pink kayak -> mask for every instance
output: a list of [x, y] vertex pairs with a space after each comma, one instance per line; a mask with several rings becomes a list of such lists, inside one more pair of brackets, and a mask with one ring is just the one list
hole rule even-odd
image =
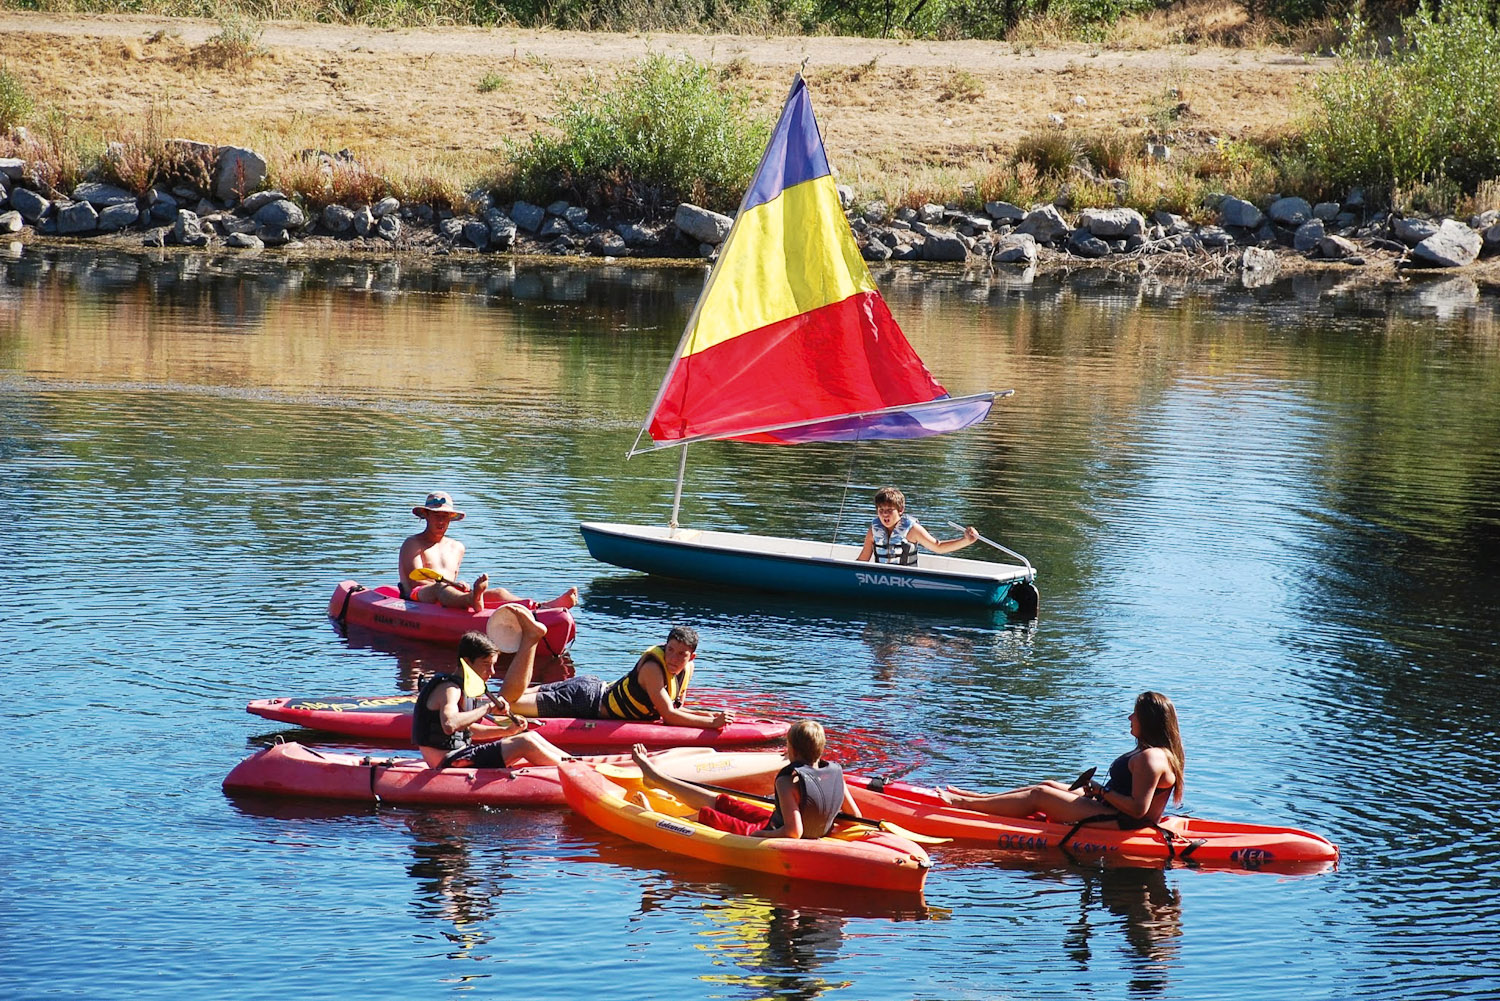
[[[226, 792], [417, 805], [510, 806], [565, 804], [565, 798], [556, 766], [527, 766], [516, 768], [428, 768], [420, 758], [329, 752], [290, 742], [275, 744], [255, 752], [235, 766], [222, 782]], [[653, 754], [653, 761], [668, 774], [693, 781], [708, 782], [755, 793], [770, 793], [776, 773], [786, 762], [778, 752], [721, 752], [706, 748], [683, 748]], [[634, 770], [627, 755], [588, 759]]]
[[[405, 600], [394, 586], [364, 587], [351, 579], [338, 584], [328, 605], [328, 615], [339, 623], [446, 645], [453, 645], [467, 631], [484, 632], [489, 618], [502, 603], [498, 595], [485, 593], [485, 609], [476, 612]], [[526, 602], [536, 617], [549, 630], [538, 651], [538, 657], [557, 657], [564, 653], [576, 635], [576, 626], [571, 612], [565, 609], [536, 607], [533, 602]]]
[[[751, 746], [779, 742], [791, 726], [786, 722], [768, 719], [740, 719], [720, 730], [670, 726], [658, 722], [565, 718], [531, 719], [532, 730], [567, 751], [625, 751], [638, 742], [651, 748]], [[366, 740], [410, 742], [414, 693], [374, 697], [280, 698], [251, 701], [246, 711], [271, 720]], [[504, 736], [494, 728], [476, 727], [473, 736], [478, 743]]]

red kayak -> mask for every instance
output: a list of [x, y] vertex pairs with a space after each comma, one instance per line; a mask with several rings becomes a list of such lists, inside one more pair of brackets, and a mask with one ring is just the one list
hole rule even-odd
[[994, 848], [1035, 852], [1052, 850], [1133, 859], [1175, 860], [1254, 869], [1281, 863], [1323, 862], [1337, 860], [1338, 848], [1319, 835], [1291, 828], [1206, 820], [1190, 817], [1163, 817], [1159, 827], [1122, 830], [1108, 824], [1077, 827], [1040, 818], [1006, 818], [946, 805], [935, 790], [909, 784], [845, 775], [863, 817], [890, 822], [915, 833], [952, 839], [954, 846]]
[[[564, 718], [530, 719], [531, 729], [566, 751], [625, 751], [638, 742], [650, 748], [751, 746], [779, 742], [790, 728], [790, 723], [768, 719], [740, 719], [720, 730], [671, 726], [658, 722]], [[256, 700], [246, 706], [248, 712], [272, 720], [360, 739], [410, 743], [414, 693], [375, 697], [283, 698]], [[505, 736], [495, 728], [476, 727], [472, 736], [477, 743]]]
[[[502, 602], [497, 594], [486, 592], [484, 609], [478, 612], [404, 600], [395, 586], [364, 587], [351, 579], [338, 584], [328, 605], [328, 615], [339, 623], [446, 645], [453, 645], [468, 631], [485, 632], [488, 619]], [[561, 656], [576, 636], [576, 626], [571, 612], [560, 608], [538, 607], [532, 602], [524, 602], [548, 631], [538, 649], [538, 659]]]
[[[428, 768], [420, 758], [328, 752], [288, 741], [263, 748], [237, 764], [222, 782], [226, 792], [415, 805], [511, 806], [565, 804], [565, 798], [556, 766], [527, 766], [516, 768]], [[657, 766], [677, 778], [724, 785], [752, 793], [770, 793], [776, 773], [786, 762], [779, 752], [720, 752], [705, 748], [685, 748], [660, 752], [652, 757]], [[634, 770], [628, 756], [618, 755], [591, 759]]]

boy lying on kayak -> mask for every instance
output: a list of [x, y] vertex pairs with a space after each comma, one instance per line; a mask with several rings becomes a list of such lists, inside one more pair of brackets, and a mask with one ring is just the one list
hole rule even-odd
[[823, 726], [811, 719], [803, 719], [794, 724], [787, 733], [785, 749], [789, 763], [777, 773], [775, 784], [776, 808], [768, 809], [728, 795], [714, 793], [692, 783], [665, 775], [652, 764], [641, 744], [634, 745], [631, 753], [647, 784], [664, 789], [685, 805], [699, 808], [698, 822], [718, 830], [758, 838], [817, 839], [830, 833], [840, 811], [859, 817], [857, 806], [845, 783], [840, 765], [821, 760], [826, 742]]
[[[518, 715], [544, 718], [561, 717], [647, 721], [659, 720], [667, 725], [720, 730], [734, 721], [735, 712], [724, 710], [696, 710], [683, 708], [684, 697], [693, 675], [693, 665], [699, 640], [696, 630], [683, 626], [674, 626], [664, 644], [645, 650], [628, 675], [608, 685], [596, 676], [583, 675], [535, 686], [530, 684], [533, 664], [516, 659], [508, 669], [500, 692]], [[503, 606], [497, 613], [516, 606]]]
[[[503, 587], [489, 585], [489, 574], [480, 574], [470, 586], [457, 579], [466, 550], [463, 543], [446, 535], [449, 525], [464, 518], [466, 514], [456, 508], [450, 494], [436, 490], [428, 495], [424, 503], [412, 508], [413, 514], [426, 522], [426, 528], [403, 541], [399, 554], [399, 592], [403, 598], [420, 602], [439, 604], [445, 607], [481, 611], [484, 607], [484, 597], [487, 590], [495, 592], [503, 602], [519, 602], [525, 600]], [[570, 608], [578, 604], [578, 589], [574, 587], [539, 607]], [[447, 580], [420, 583], [410, 580], [411, 572], [419, 568], [434, 570]]]
[[[471, 730], [485, 717], [495, 713], [502, 721], [511, 710], [504, 699], [488, 695], [487, 682], [492, 677], [499, 650], [486, 634], [470, 631], [458, 641], [458, 671], [436, 674], [420, 687], [413, 713], [412, 738], [429, 767], [440, 768], [460, 762], [473, 767], [515, 767], [521, 764], [555, 765], [569, 756], [539, 734], [526, 732], [526, 720], [511, 717], [509, 726], [502, 724], [501, 731], [512, 730], [512, 734], [490, 743], [473, 746]], [[504, 606], [514, 615], [521, 629], [521, 647], [513, 661], [534, 661], [538, 641], [546, 635], [546, 629], [522, 606]]]

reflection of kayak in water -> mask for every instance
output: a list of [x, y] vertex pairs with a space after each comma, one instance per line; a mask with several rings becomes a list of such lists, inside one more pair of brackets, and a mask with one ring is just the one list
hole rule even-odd
[[[342, 625], [353, 625], [375, 631], [442, 644], [455, 644], [468, 631], [485, 632], [488, 619], [503, 602], [497, 593], [485, 593], [485, 607], [478, 612], [403, 599], [394, 586], [364, 587], [351, 579], [337, 585], [328, 605], [328, 615]], [[567, 609], [536, 606], [534, 602], [523, 602], [548, 631], [538, 648], [538, 660], [558, 657], [564, 653], [575, 637], [576, 627], [572, 614]]]
[[[560, 805], [566, 803], [555, 766], [527, 766], [515, 768], [428, 768], [420, 758], [329, 752], [290, 742], [271, 745], [242, 760], [226, 777], [222, 785], [226, 792], [402, 804], [489, 806]], [[683, 748], [659, 752], [652, 760], [667, 773], [684, 780], [722, 784], [754, 793], [768, 793], [773, 789], [775, 773], [786, 763], [780, 752], [720, 752], [706, 748]], [[599, 759], [620, 767], [632, 767], [628, 755], [617, 755]]]
[[625, 838], [667, 851], [722, 865], [764, 872], [793, 879], [836, 883], [909, 893], [920, 892], [931, 862], [922, 847], [890, 833], [864, 825], [839, 823], [828, 837], [816, 839], [756, 838], [719, 831], [696, 822], [697, 811], [659, 790], [633, 783], [646, 797], [650, 808], [626, 800], [627, 790], [586, 762], [564, 762], [558, 770], [569, 805], [593, 823]]
[[[626, 750], [638, 742], [651, 748], [752, 746], [773, 743], [784, 737], [790, 725], [782, 721], [766, 719], [739, 719], [720, 730], [672, 726], [658, 722], [565, 718], [532, 718], [529, 728], [564, 750]], [[250, 702], [246, 711], [268, 719], [363, 740], [410, 742], [415, 694], [398, 694], [389, 696], [359, 697], [343, 696], [263, 699]], [[477, 744], [506, 735], [494, 728], [476, 727], [472, 736]]]
[[935, 790], [904, 783], [845, 776], [863, 816], [891, 822], [916, 833], [952, 839], [955, 847], [982, 847], [1034, 852], [1066, 850], [1073, 853], [1135, 859], [1167, 859], [1254, 869], [1277, 863], [1333, 861], [1339, 849], [1322, 836], [1291, 828], [1214, 821], [1188, 817], [1163, 817], [1159, 830], [1150, 827], [1124, 831], [1111, 824], [1077, 826], [1040, 819], [1000, 817], [950, 806], [940, 799]]

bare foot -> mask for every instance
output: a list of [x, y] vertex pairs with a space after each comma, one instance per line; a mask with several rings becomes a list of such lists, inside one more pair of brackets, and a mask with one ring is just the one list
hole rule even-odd
[[472, 610], [476, 612], [482, 611], [484, 607], [483, 597], [489, 581], [488, 573], [480, 575], [475, 579], [470, 597], [470, 605]]
[[580, 604], [579, 590], [575, 587], [571, 587], [561, 595], [539, 607], [570, 609]]
[[539, 622], [528, 608], [521, 603], [501, 605], [497, 612], [506, 611], [510, 613], [520, 629], [522, 645], [534, 644], [547, 635], [547, 627]]

